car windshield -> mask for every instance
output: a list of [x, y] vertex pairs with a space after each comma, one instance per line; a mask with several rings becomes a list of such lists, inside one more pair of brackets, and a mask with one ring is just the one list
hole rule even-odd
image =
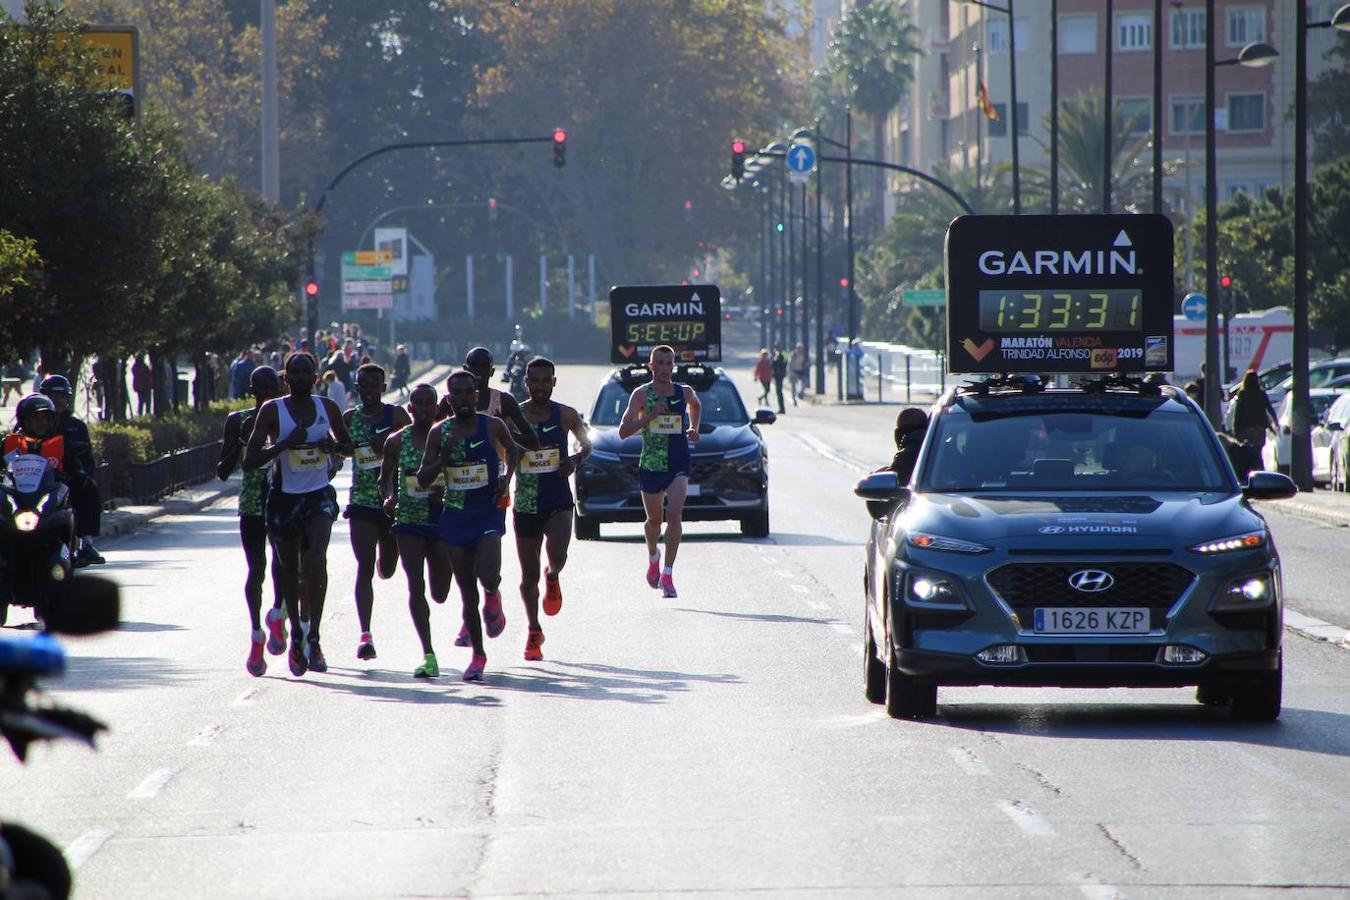
[[1105, 398], [1070, 408], [1047, 396], [1028, 403], [1015, 400], [960, 401], [943, 411], [930, 438], [919, 490], [933, 492], [996, 490], [1068, 491], [1232, 491], [1236, 487], [1201, 417], [1161, 398]]
[[[730, 425], [739, 426], [748, 424], [749, 420], [747, 412], [734, 386], [727, 381], [717, 381], [705, 390], [696, 391], [701, 404], [701, 424], [716, 426]], [[597, 426], [616, 426], [620, 424], [630, 393], [617, 383], [609, 381], [601, 390], [594, 407], [590, 424]]]

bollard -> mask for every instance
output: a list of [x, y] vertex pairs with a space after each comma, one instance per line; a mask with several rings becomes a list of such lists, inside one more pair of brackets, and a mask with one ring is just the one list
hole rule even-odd
[[911, 356], [906, 354], [905, 360], [906, 378], [906, 403], [912, 402], [912, 390], [911, 367]]
[[879, 403], [884, 401], [883, 389], [884, 385], [884, 375], [882, 367], [882, 354], [878, 351], [877, 358], [877, 369], [878, 383], [877, 402]]

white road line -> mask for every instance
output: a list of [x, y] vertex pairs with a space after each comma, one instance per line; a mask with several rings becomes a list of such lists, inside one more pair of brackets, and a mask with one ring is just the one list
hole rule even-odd
[[108, 829], [99, 829], [89, 831], [81, 835], [65, 848], [64, 854], [68, 865], [73, 870], [78, 868], [101, 849], [104, 844], [110, 839], [114, 832]]
[[813, 609], [820, 611], [824, 611], [829, 609], [829, 605], [822, 601], [811, 599], [807, 599], [806, 604]]
[[846, 468], [861, 473], [865, 473], [869, 470], [867, 466], [842, 454], [810, 433], [793, 433], [795, 437], [809, 449], [823, 457], [837, 463]]
[[1285, 627], [1314, 640], [1327, 642], [1345, 649], [1350, 649], [1350, 632], [1343, 628], [1310, 616], [1285, 608], [1284, 613], [1284, 623]]
[[800, 593], [809, 593], [809, 588], [804, 585], [793, 583], [790, 587], [794, 590]]
[[148, 799], [157, 796], [181, 770], [174, 767], [166, 767], [155, 771], [148, 776], [134, 789], [126, 795], [130, 799]]
[[1106, 884], [1084, 883], [1079, 885], [1080, 891], [1090, 900], [1128, 900], [1128, 896], [1121, 891], [1117, 886]]
[[1008, 802], [1000, 802], [999, 807], [1026, 835], [1041, 837], [1053, 837], [1057, 834], [1054, 829], [1046, 819], [1019, 800]]
[[215, 724], [206, 726], [200, 732], [187, 742], [187, 746], [209, 746], [225, 730], [226, 726], [222, 724]]
[[949, 747], [949, 752], [958, 766], [964, 772], [969, 775], [987, 776], [991, 774], [991, 771], [975, 752], [965, 746]]
[[776, 574], [783, 578], [790, 579], [795, 578], [795, 573], [791, 571], [787, 570], [777, 570]]
[[848, 636], [854, 636], [854, 629], [849, 625], [840, 621], [834, 621], [830, 623], [831, 629], [840, 634]]
[[234, 699], [231, 705], [236, 707], [252, 705], [261, 692], [260, 688], [255, 686], [245, 690]]
[[857, 643], [850, 644], [850, 646], [857, 656], [861, 658], [865, 655], [862, 645]]

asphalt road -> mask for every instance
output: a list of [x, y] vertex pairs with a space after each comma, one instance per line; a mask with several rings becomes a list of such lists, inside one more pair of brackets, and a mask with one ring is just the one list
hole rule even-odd
[[[38, 751], [27, 767], [0, 757], [0, 808], [69, 849], [81, 897], [772, 896], [1283, 896], [1290, 888], [1350, 892], [1350, 651], [1289, 635], [1284, 716], [1276, 725], [1238, 725], [1179, 690], [942, 689], [939, 718], [924, 724], [892, 721], [862, 698], [859, 578], [868, 517], [849, 491], [861, 468], [888, 460], [893, 407], [799, 406], [770, 427], [773, 536], [742, 539], [733, 524], [691, 524], [675, 571], [680, 598], [666, 601], [644, 584], [640, 526], [607, 526], [603, 542], [574, 543], [561, 615], [545, 621], [544, 663], [523, 662], [524, 619], [513, 593], [519, 570], [510, 550], [503, 570], [508, 628], [490, 645], [487, 683], [465, 686], [457, 677], [469, 654], [450, 645], [459, 623], [452, 603], [432, 613], [443, 676], [430, 684], [409, 676], [420, 659], [401, 577], [376, 584], [375, 661], [358, 662], [346, 523], [335, 528], [324, 631], [330, 673], [291, 679], [280, 656], [261, 680], [244, 673], [247, 638], [236, 522], [229, 504], [156, 524], [106, 547], [107, 573], [125, 587], [122, 631], [69, 643], [74, 659], [57, 695], [112, 725], [96, 754], [68, 745]], [[1289, 605], [1328, 620], [1345, 619], [1340, 531], [1271, 515], [1283, 555]], [[564, 367], [558, 399], [586, 403], [603, 370]]]

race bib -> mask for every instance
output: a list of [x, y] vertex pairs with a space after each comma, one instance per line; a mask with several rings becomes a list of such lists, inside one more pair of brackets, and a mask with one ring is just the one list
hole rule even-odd
[[445, 469], [449, 486], [452, 490], [463, 491], [468, 491], [487, 487], [489, 483], [488, 467], [486, 463], [476, 463], [467, 465], [453, 466]]
[[327, 455], [315, 447], [306, 447], [287, 451], [288, 461], [291, 471], [304, 472], [326, 470], [328, 463]]
[[430, 484], [424, 488], [419, 483], [416, 475], [407, 475], [404, 482], [406, 494], [412, 498], [423, 499], [428, 498], [444, 489], [446, 482], [444, 469], [442, 470]]
[[354, 460], [356, 468], [364, 470], [377, 469], [381, 466], [383, 456], [368, 445], [364, 445], [355, 447]]
[[560, 452], [558, 447], [552, 447], [539, 450], [528, 450], [523, 453], [519, 465], [519, 472], [526, 474], [543, 474], [557, 472], [560, 464]]
[[656, 434], [681, 434], [684, 430], [682, 414], [662, 414], [652, 420], [649, 427], [650, 432]]

